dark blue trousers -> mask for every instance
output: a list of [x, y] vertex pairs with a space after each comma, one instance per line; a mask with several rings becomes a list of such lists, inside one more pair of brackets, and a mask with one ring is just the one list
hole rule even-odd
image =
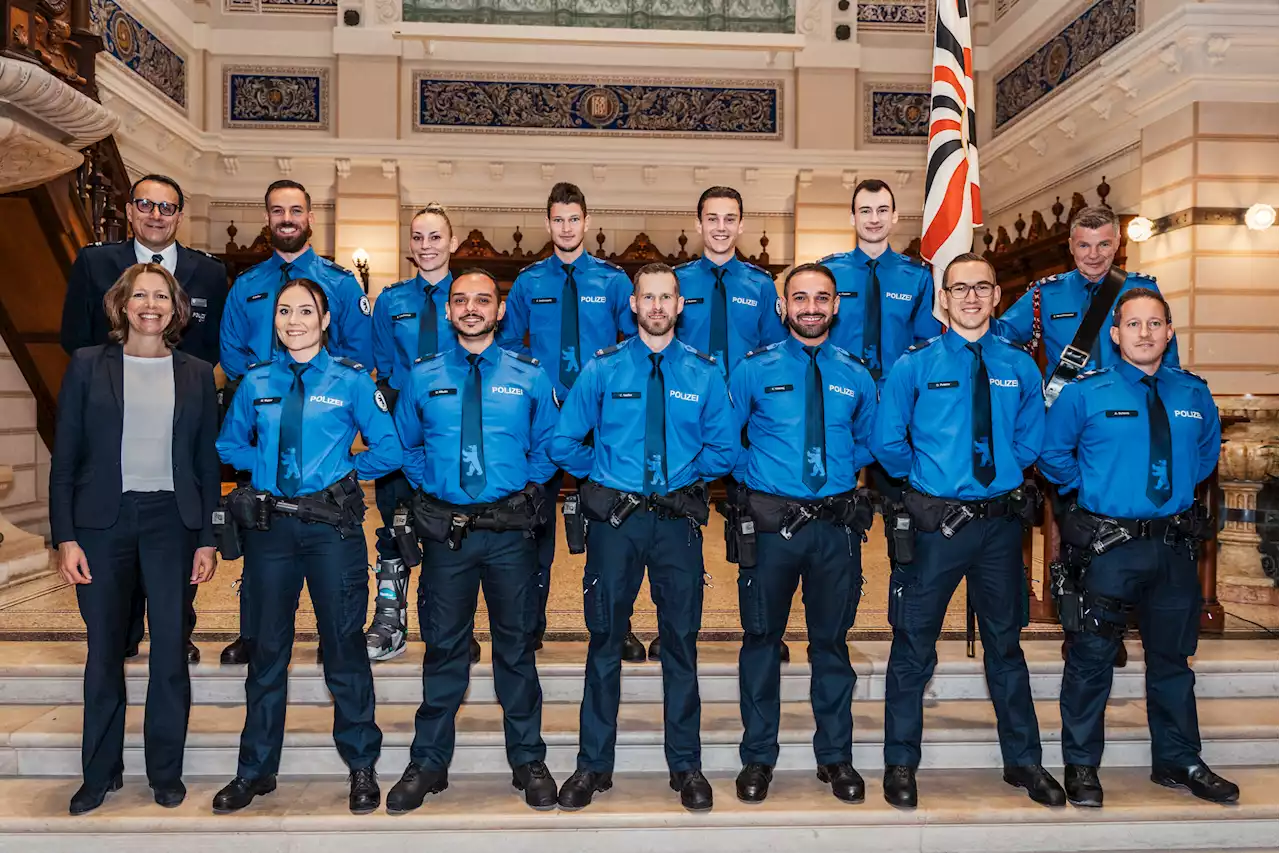
[[542, 694], [535, 664], [532, 630], [537, 602], [535, 544], [521, 532], [470, 531], [458, 551], [450, 551], [446, 544], [424, 540], [418, 602], [419, 620], [427, 650], [423, 670], [423, 701], [417, 712], [410, 760], [431, 770], [448, 769], [455, 749], [455, 718], [468, 687], [470, 675], [470, 647], [479, 590], [483, 588], [490, 622], [495, 690], [503, 712], [507, 758], [512, 767], [545, 759], [546, 747], [541, 735]]
[[1004, 765], [1041, 764], [1041, 745], [1025, 659], [1019, 643], [1028, 594], [1022, 556], [1022, 525], [1014, 517], [972, 520], [948, 540], [940, 532], [916, 534], [914, 562], [891, 573], [890, 596], [900, 587], [902, 609], [895, 622], [886, 686], [885, 729], [885, 764], [919, 766], [923, 723], [923, 695], [937, 662], [936, 648], [947, 607], [962, 577], [966, 580], [979, 623], [987, 684], [997, 718], [998, 734]]
[[852, 761], [852, 703], [856, 676], [850, 661], [846, 637], [855, 620], [862, 587], [860, 540], [844, 529], [824, 521], [812, 521], [788, 541], [776, 533], [760, 533], [757, 539], [757, 566], [740, 569], [738, 585], [744, 635], [739, 660], [740, 709], [745, 731], [739, 753], [742, 763], [776, 764], [779, 752], [781, 640], [786, 629], [795, 590], [801, 582], [811, 662], [810, 697], [817, 730], [812, 744], [818, 765]]
[[144, 727], [145, 767], [150, 784], [161, 785], [181, 779], [191, 696], [185, 648], [185, 609], [197, 534], [184, 526], [172, 492], [127, 492], [122, 495], [118, 520], [108, 529], [76, 528], [76, 540], [86, 555], [93, 582], [75, 587], [87, 633], [82, 744], [82, 778], [87, 785], [105, 788], [112, 777], [123, 769], [123, 747], [126, 707], [124, 665], [130, 618], [130, 604], [136, 587], [146, 584], [151, 635]]
[[[375, 503], [385, 529], [391, 526], [396, 506], [400, 503], [411, 501], [414, 492], [413, 488], [401, 470], [398, 470], [375, 480]], [[375, 547], [379, 560], [399, 559], [400, 555], [393, 541], [379, 536], [376, 540]]]
[[547, 521], [537, 532], [537, 563], [538, 569], [537, 584], [538, 604], [536, 622], [534, 629], [537, 637], [545, 635], [547, 624], [546, 610], [551, 580], [551, 571], [556, 549], [557, 533], [561, 522], [556, 510], [559, 496], [564, 480], [564, 471], [558, 471], [546, 485], [547, 511]]
[[[1152, 735], [1152, 767], [1191, 765], [1198, 760], [1201, 747], [1194, 690], [1195, 676], [1187, 661], [1197, 647], [1202, 598], [1195, 559], [1185, 546], [1172, 546], [1150, 540], [1129, 542], [1093, 559], [1084, 576], [1085, 595], [1099, 595], [1136, 606], [1144, 651], [1148, 724]], [[1112, 684], [1114, 655], [1121, 638], [1106, 638], [1090, 631], [1075, 634], [1069, 651], [1060, 694], [1064, 762], [1097, 767], [1101, 763], [1104, 747], [1104, 716]], [[1107, 621], [1124, 626], [1128, 615], [1093, 607]]]
[[351, 770], [375, 765], [383, 739], [375, 720], [374, 685], [363, 634], [368, 594], [366, 543], [362, 534], [342, 538], [332, 525], [302, 522], [293, 517], [275, 516], [268, 531], [246, 531], [244, 535], [245, 566], [243, 595], [248, 597], [253, 620], [246, 688], [246, 717], [241, 739], [237, 775], [251, 780], [278, 772], [286, 719], [288, 671], [293, 647], [296, 612], [304, 580], [313, 604], [321, 644], [324, 650], [323, 668], [326, 684], [334, 700], [334, 739], [340, 756]]
[[612, 772], [614, 765], [618, 710], [620, 702], [622, 646], [646, 567], [658, 618], [664, 698], [665, 755], [671, 772], [700, 769], [700, 701], [697, 677], [697, 636], [701, 626], [704, 569], [701, 537], [688, 519], [662, 519], [654, 512], [636, 511], [616, 530], [606, 522], [589, 522], [584, 587], [585, 620], [590, 636], [586, 667], [584, 696], [580, 712], [580, 745], [577, 768], [597, 772]]

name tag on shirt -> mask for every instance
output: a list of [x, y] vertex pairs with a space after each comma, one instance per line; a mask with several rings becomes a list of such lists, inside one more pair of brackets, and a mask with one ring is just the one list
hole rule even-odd
[[201, 307], [207, 307], [207, 299], [198, 297], [192, 297], [190, 300], [191, 305], [198, 308]]
[[555, 297], [543, 297], [541, 298], [535, 298], [532, 300], [532, 304], [554, 304], [559, 300]]
[[250, 295], [245, 301], [250, 302], [261, 300], [267, 298], [268, 294], [269, 293], [264, 292], [256, 294]]
[[429, 393], [429, 398], [445, 395], [457, 395], [457, 388], [439, 388], [437, 389], [432, 389]]
[[1050, 320], [1055, 320], [1073, 318], [1077, 316], [1077, 312], [1065, 312], [1061, 313], [1055, 313], [1050, 315]]
[[392, 316], [392, 320], [395, 321], [406, 319], [414, 318], [417, 316], [416, 313], [400, 313]]
[[621, 392], [612, 392], [612, 399], [641, 399], [641, 392], [637, 391], [623, 391]]
[[782, 385], [775, 385], [765, 387], [765, 393], [775, 393], [792, 391], [794, 387], [792, 384], [784, 384]]
[[702, 298], [687, 298], [684, 300], [686, 305], [697, 304], [702, 304], [705, 300]]
[[841, 297], [854, 297], [858, 296], [858, 291], [838, 291], [837, 295]]
[[1136, 410], [1107, 410], [1104, 415], [1108, 418], [1133, 417], [1138, 417], [1140, 413]]
[[265, 397], [263, 398], [256, 398], [253, 402], [255, 406], [280, 403], [282, 399], [281, 397]]
[[952, 380], [950, 381], [930, 382], [926, 385], [929, 390], [952, 388], [959, 387], [959, 380]]

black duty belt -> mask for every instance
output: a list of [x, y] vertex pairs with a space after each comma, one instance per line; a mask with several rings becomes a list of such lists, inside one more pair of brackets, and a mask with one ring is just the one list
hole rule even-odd
[[666, 494], [645, 495], [614, 489], [590, 480], [583, 480], [578, 487], [584, 516], [589, 520], [608, 523], [615, 528], [620, 527], [625, 520], [637, 511], [657, 513], [661, 517], [670, 519], [687, 518], [700, 526], [706, 524], [709, 518], [708, 491], [705, 483], [697, 481], [685, 487]]
[[860, 489], [816, 500], [803, 500], [752, 490], [747, 492], [746, 505], [757, 532], [781, 534], [784, 539], [789, 539], [811, 520], [818, 520], [854, 529], [860, 534], [870, 527], [874, 513], [872, 499], [866, 490]]

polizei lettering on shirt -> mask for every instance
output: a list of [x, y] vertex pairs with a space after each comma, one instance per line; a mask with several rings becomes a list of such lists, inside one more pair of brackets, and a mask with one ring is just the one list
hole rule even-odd
[[731, 298], [733, 303], [742, 304], [751, 307], [758, 307], [758, 301], [736, 296], [735, 296]]
[[309, 402], [316, 403], [320, 403], [340, 407], [344, 406], [344, 401], [336, 398], [318, 395], [311, 395], [308, 399]]
[[913, 294], [908, 294], [898, 293], [890, 291], [886, 291], [884, 294], [885, 297], [893, 300], [909, 302], [913, 300]]
[[673, 389], [669, 391], [669, 397], [684, 401], [693, 402], [699, 402], [699, 395], [690, 393], [681, 392]]
[[580, 303], [599, 304], [605, 304], [607, 301], [607, 297], [603, 296], [591, 296], [583, 295], [579, 297]]
[[491, 386], [490, 393], [506, 395], [521, 396], [524, 394], [524, 390], [521, 388], [513, 386], [506, 386], [494, 385], [496, 386]]
[[1175, 417], [1190, 418], [1192, 419], [1203, 420], [1202, 414], [1198, 411], [1194, 410], [1174, 410]]
[[991, 377], [993, 378], [989, 378], [990, 385], [1001, 387], [1005, 387], [1014, 388], [1019, 387], [1019, 381], [1016, 379], [1002, 379]]
[[828, 390], [832, 392], [853, 398], [856, 397], [856, 393], [851, 389], [832, 384], [828, 384]]

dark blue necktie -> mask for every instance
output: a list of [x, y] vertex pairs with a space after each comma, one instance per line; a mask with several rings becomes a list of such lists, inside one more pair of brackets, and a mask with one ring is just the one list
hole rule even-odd
[[438, 352], [438, 329], [437, 308], [433, 298], [437, 288], [434, 284], [427, 284], [423, 289], [425, 298], [423, 306], [419, 313], [418, 344], [417, 356], [421, 357]]
[[1157, 390], [1157, 380], [1155, 376], [1146, 376], [1141, 380], [1147, 387], [1147, 402], [1149, 433], [1149, 463], [1146, 493], [1154, 506], [1161, 507], [1168, 501], [1172, 493], [1171, 483], [1172, 471], [1172, 444], [1170, 424], [1167, 412]]
[[[279, 284], [276, 290], [276, 295], [292, 278], [292, 265], [288, 262], [282, 262], [280, 270], [281, 275]], [[270, 351], [269, 358], [273, 358], [277, 350], [278, 342], [278, 337], [275, 331], [275, 319], [273, 315], [270, 325]]]
[[567, 388], [571, 388], [578, 375], [580, 363], [579, 340], [578, 292], [575, 280], [575, 267], [571, 264], [562, 264], [565, 280], [561, 296], [561, 315], [560, 362], [559, 375], [561, 383]]
[[151, 257], [151, 262], [158, 265], [163, 265], [163, 256], [160, 254], [153, 254]]
[[484, 489], [486, 481], [483, 440], [480, 356], [470, 352], [465, 357], [470, 366], [462, 401], [462, 423], [460, 457], [460, 483], [465, 492], [475, 500]]
[[715, 280], [711, 299], [709, 345], [710, 354], [715, 356], [722, 364], [728, 365], [727, 314], [727, 298], [724, 280], [726, 270], [722, 266], [712, 269]]
[[[1098, 369], [1102, 367], [1101, 358], [1101, 346], [1103, 334], [1099, 333], [1094, 339], [1090, 351], [1090, 364], [1085, 366], [1089, 369]], [[1079, 318], [1083, 321], [1084, 316], [1088, 313], [1088, 309], [1105, 279], [1095, 283], [1088, 283], [1086, 288], [1087, 298], [1079, 313]]]
[[971, 374], [972, 408], [972, 469], [975, 479], [984, 486], [990, 486], [996, 475], [994, 456], [990, 383], [981, 348], [977, 342], [970, 342], [965, 345], [974, 355], [975, 359]]
[[660, 366], [663, 356], [659, 353], [650, 353], [649, 357], [652, 363], [646, 390], [646, 414], [644, 448], [645, 458], [644, 494], [662, 494], [667, 492], [666, 448], [665, 443], [665, 390], [663, 373]]
[[297, 495], [301, 486], [302, 442], [302, 427], [306, 394], [302, 376], [308, 365], [300, 363], [291, 363], [290, 367], [294, 375], [290, 389], [281, 412], [278, 447], [277, 487], [285, 497], [292, 497]]
[[866, 289], [864, 306], [863, 345], [863, 354], [873, 379], [877, 380], [881, 377], [882, 369], [880, 340], [881, 336], [881, 301], [880, 284], [877, 273], [878, 260], [869, 260], [868, 265], [869, 274]]
[[810, 360], [806, 368], [804, 398], [805, 402], [804, 451], [802, 481], [815, 495], [827, 481], [825, 449], [825, 425], [822, 377], [816, 359], [819, 351], [817, 347], [805, 346], [804, 350]]

